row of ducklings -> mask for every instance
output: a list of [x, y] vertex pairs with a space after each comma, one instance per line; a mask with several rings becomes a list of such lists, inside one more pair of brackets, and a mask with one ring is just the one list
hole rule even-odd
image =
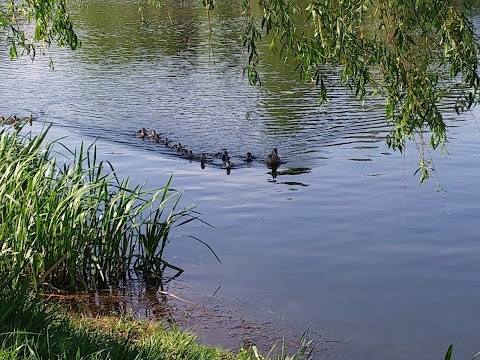
[[148, 131], [144, 128], [141, 129], [136, 132], [136, 137], [143, 138], [147, 137], [157, 142], [171, 148], [184, 156], [189, 159], [200, 161], [202, 163], [206, 163], [207, 159], [206, 155], [202, 153], [201, 155], [194, 155], [192, 151], [187, 149], [187, 148], [182, 146], [181, 143], [174, 143], [166, 137], [162, 138], [155, 130]]
[[[148, 131], [144, 128], [137, 131], [136, 136], [140, 138], [148, 137], [157, 142], [171, 148], [181, 154], [185, 157], [192, 160], [200, 161], [203, 167], [208, 157], [203, 153], [199, 155], [195, 155], [192, 151], [182, 146], [180, 142], [172, 144], [172, 141], [167, 138], [168, 137], [163, 138], [154, 130]], [[270, 167], [278, 167], [282, 162], [279, 156], [276, 148], [275, 147], [265, 160], [266, 164]], [[231, 161], [227, 151], [223, 151], [215, 154], [215, 157], [222, 160], [222, 166], [227, 169], [231, 169], [234, 165]], [[257, 158], [250, 152], [247, 152], [246, 157], [243, 159], [247, 162], [251, 162]]]

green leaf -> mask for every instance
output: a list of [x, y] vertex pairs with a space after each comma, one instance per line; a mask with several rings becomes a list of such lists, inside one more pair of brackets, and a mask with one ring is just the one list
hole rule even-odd
[[447, 350], [446, 354], [445, 355], [445, 360], [451, 360], [451, 357], [453, 349], [453, 345], [450, 345]]

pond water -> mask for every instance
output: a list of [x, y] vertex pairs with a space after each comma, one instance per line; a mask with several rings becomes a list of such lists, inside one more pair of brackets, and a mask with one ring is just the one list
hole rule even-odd
[[[101, 156], [110, 159], [121, 176], [130, 176], [133, 184], [147, 181], [150, 187], [164, 186], [172, 174], [174, 187], [184, 191], [183, 204], [197, 203], [203, 219], [214, 228], [198, 222], [176, 230], [168, 251], [168, 259], [187, 271], [168, 285], [181, 298], [211, 297], [228, 313], [255, 320], [277, 324], [283, 315], [287, 329], [300, 334], [311, 321], [313, 331], [321, 331], [329, 348], [317, 356], [344, 359], [440, 359], [452, 342], [456, 359], [463, 359], [479, 349], [480, 317], [477, 306], [480, 295], [479, 189], [480, 164], [478, 111], [460, 116], [447, 112], [450, 154], [445, 159], [432, 152], [437, 174], [421, 187], [415, 172], [419, 158], [416, 147], [409, 143], [405, 156], [387, 149], [384, 138], [388, 131], [381, 100], [367, 100], [362, 106], [335, 84], [339, 75], [333, 70], [329, 79], [330, 107], [319, 107], [315, 89], [299, 83], [291, 66], [278, 63], [267, 54], [262, 89], [248, 87], [241, 75], [241, 54], [234, 36], [238, 23], [234, 16], [214, 16], [210, 35], [206, 14], [186, 4], [151, 14], [149, 27], [141, 25], [135, 2], [124, 2], [113, 7], [104, 2], [93, 2], [75, 14], [83, 46], [79, 51], [53, 50], [32, 62], [25, 58], [11, 62], [2, 42], [0, 68], [2, 90], [0, 94], [0, 114], [34, 115], [37, 130], [43, 120], [53, 123], [52, 137], [67, 136], [66, 144], [77, 147], [82, 139], [89, 143], [97, 138]], [[201, 169], [199, 162], [190, 162], [166, 147], [133, 135], [140, 128], [154, 129], [198, 153], [214, 153], [227, 149], [235, 165], [229, 176], [217, 161]], [[263, 161], [274, 146], [285, 161], [274, 178]], [[201, 334], [210, 343], [224, 340], [220, 328]], [[185, 235], [193, 235], [210, 244], [223, 263], [218, 263], [207, 248]], [[258, 157], [248, 164], [242, 160], [248, 150]], [[55, 70], [49, 70], [49, 55], [54, 60]]]

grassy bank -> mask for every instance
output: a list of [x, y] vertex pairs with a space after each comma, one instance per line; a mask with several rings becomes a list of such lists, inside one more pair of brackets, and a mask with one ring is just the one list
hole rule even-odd
[[[21, 136], [21, 129], [10, 129], [0, 131], [0, 359], [264, 359], [254, 348], [233, 354], [223, 349], [208, 347], [197, 344], [195, 337], [174, 327], [166, 328], [162, 325], [135, 321], [129, 317], [88, 319], [78, 317], [70, 318], [58, 307], [44, 304], [39, 295], [44, 287], [71, 288], [97, 288], [127, 280], [131, 276], [160, 280], [166, 267], [178, 271], [182, 270], [162, 259], [168, 242], [171, 229], [199, 219], [192, 206], [179, 208], [180, 193], [171, 189], [170, 182], [163, 188], [146, 190], [144, 185], [131, 187], [128, 179], [119, 180], [110, 163], [97, 160], [95, 148], [81, 146], [78, 152], [71, 152], [59, 143], [46, 141], [48, 129], [36, 136]], [[303, 345], [292, 359], [300, 359], [312, 349], [313, 342], [308, 342], [303, 338]], [[284, 350], [272, 358], [289, 359]]]
[[270, 359], [306, 359], [311, 358], [314, 341], [308, 342], [304, 337], [302, 346], [292, 355], [287, 355], [286, 349], [281, 346], [278, 353], [262, 356], [254, 348], [241, 350], [235, 354], [219, 347], [209, 347], [198, 344], [194, 335], [182, 331], [175, 327], [166, 328], [160, 323], [136, 321], [129, 316], [115, 317], [103, 317], [92, 319], [80, 317], [68, 318], [57, 308], [45, 305], [23, 287], [23, 292], [8, 291], [2, 290], [0, 297], [0, 359], [90, 359], [94, 360], [107, 359], [145, 360], [150, 359], [202, 359], [206, 360], [221, 359], [255, 360]]
[[0, 300], [0, 308], [3, 314], [9, 314], [2, 317], [0, 324], [0, 359], [146, 359], [246, 359], [250, 358], [245, 350], [236, 355], [231, 354], [219, 348], [210, 348], [196, 344], [195, 337], [174, 328], [166, 329], [161, 325], [135, 321], [127, 317], [119, 318], [102, 318], [94, 320], [87, 320], [80, 318], [73, 321], [64, 316], [58, 308], [45, 306], [34, 297], [25, 293], [17, 297], [12, 291], [3, 294]]

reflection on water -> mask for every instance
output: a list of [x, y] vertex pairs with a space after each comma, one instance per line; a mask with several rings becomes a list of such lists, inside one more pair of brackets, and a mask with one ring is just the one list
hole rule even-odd
[[[478, 184], [478, 127], [470, 116], [459, 117], [447, 112], [452, 151], [446, 160], [433, 153], [439, 183], [447, 192], [444, 198], [436, 192], [435, 179], [420, 188], [415, 172], [419, 155], [412, 145], [404, 155], [387, 150], [383, 141], [387, 131], [382, 100], [367, 100], [363, 106], [335, 85], [339, 75], [334, 68], [329, 78], [330, 106], [319, 106], [316, 90], [308, 84], [299, 85], [292, 70], [268, 56], [264, 68], [264, 89], [249, 88], [241, 77], [241, 53], [238, 47], [238, 18], [226, 16], [212, 18], [213, 36], [204, 13], [186, 2], [147, 14], [149, 25], [142, 24], [134, 2], [117, 2], [114, 7], [104, 2], [94, 2], [74, 13], [84, 47], [75, 53], [52, 49], [55, 71], [50, 71], [48, 57], [10, 62], [5, 44], [1, 45], [0, 115], [34, 116], [33, 130], [38, 131], [44, 121], [53, 122], [52, 137], [68, 135], [67, 146], [78, 146], [80, 139], [97, 140], [98, 152], [113, 163], [120, 176], [131, 176], [131, 182], [163, 186], [173, 172], [175, 188], [184, 189], [183, 204], [198, 203], [203, 220], [215, 227], [189, 223], [188, 228], [176, 229], [167, 250], [170, 262], [186, 270], [172, 285], [177, 296], [191, 300], [192, 295], [207, 296], [220, 287], [214, 298], [230, 316], [240, 307], [248, 318], [280, 326], [282, 314], [292, 332], [301, 333], [310, 321], [330, 339], [341, 341], [328, 353], [339, 358], [370, 359], [441, 358], [450, 342], [455, 344], [456, 357], [465, 358], [478, 346], [480, 286], [478, 220], [480, 214]], [[153, 129], [197, 154], [205, 153], [211, 158], [203, 163], [189, 159], [156, 142], [134, 136], [141, 127]], [[208, 342], [215, 343], [225, 322], [201, 328]], [[276, 147], [284, 163], [277, 169], [268, 169], [264, 158]], [[221, 265], [196, 242], [182, 235], [193, 235], [210, 244], [222, 261]], [[234, 164], [228, 176], [221, 160], [213, 156], [226, 150]], [[153, 295], [159, 313], [175, 302]], [[142, 308], [134, 299], [125, 299], [120, 312], [131, 306]], [[244, 160], [248, 151], [257, 157], [252, 163]]]

